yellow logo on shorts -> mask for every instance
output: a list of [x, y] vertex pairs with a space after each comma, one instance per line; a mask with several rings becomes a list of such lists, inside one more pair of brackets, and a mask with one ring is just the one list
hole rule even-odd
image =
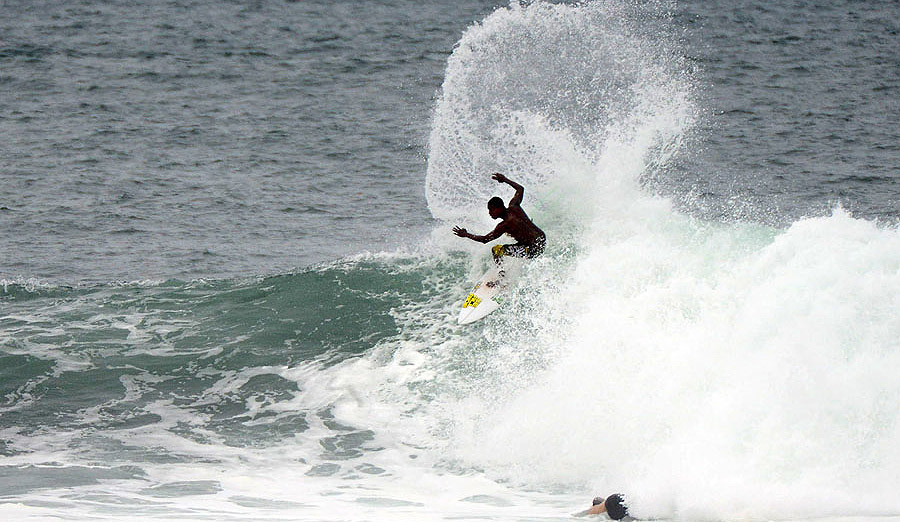
[[471, 307], [474, 308], [478, 306], [481, 302], [481, 298], [477, 297], [474, 293], [470, 293], [467, 297], [463, 304], [463, 308]]

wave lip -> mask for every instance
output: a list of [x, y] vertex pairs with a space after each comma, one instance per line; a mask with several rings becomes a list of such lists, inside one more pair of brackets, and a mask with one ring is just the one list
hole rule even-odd
[[[667, 2], [623, 6], [613, 2], [590, 2], [574, 6], [537, 3], [499, 9], [464, 34], [450, 59], [431, 134], [426, 189], [430, 211], [437, 219], [490, 229], [483, 202], [499, 191], [489, 172], [502, 171], [526, 187], [525, 207], [549, 236], [548, 253], [525, 272], [545, 306], [508, 311], [484, 326], [478, 373], [457, 377], [453, 390], [474, 390], [443, 407], [455, 415], [447, 443], [459, 466], [530, 488], [566, 487], [629, 492], [638, 516], [711, 520], [896, 515], [900, 444], [896, 340], [900, 277], [897, 229], [854, 218], [838, 208], [829, 217], [799, 220], [783, 230], [743, 222], [709, 223], [678, 213], [669, 200], [643, 191], [641, 181], [669, 168], [692, 134], [699, 110], [694, 99], [695, 82], [672, 34]], [[538, 281], [537, 271], [555, 268], [559, 281]], [[531, 337], [517, 336], [517, 325]]]
[[694, 124], [693, 81], [683, 58], [669, 50], [677, 46], [671, 33], [671, 5], [663, 1], [639, 5], [610, 2], [590, 2], [574, 6], [538, 2], [523, 7], [517, 4], [499, 9], [464, 34], [449, 60], [440, 98], [437, 104], [429, 143], [426, 194], [430, 210], [436, 218], [446, 220], [483, 215], [483, 204], [495, 190], [488, 174], [501, 170], [532, 190], [538, 199], [588, 199], [587, 207], [597, 203], [598, 194], [611, 183], [633, 184], [638, 178], [664, 167]]

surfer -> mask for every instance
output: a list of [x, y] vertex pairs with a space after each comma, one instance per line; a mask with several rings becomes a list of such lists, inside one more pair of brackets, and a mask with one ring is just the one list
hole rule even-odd
[[500, 197], [492, 197], [487, 204], [489, 214], [492, 219], [502, 219], [494, 230], [483, 236], [469, 233], [465, 228], [454, 227], [453, 232], [458, 236], [471, 239], [483, 243], [487, 243], [507, 234], [517, 241], [513, 244], [497, 245], [492, 248], [492, 252], [495, 262], [500, 265], [502, 256], [533, 258], [542, 254], [546, 243], [546, 237], [543, 231], [534, 224], [521, 207], [525, 188], [500, 173], [495, 173], [491, 177], [499, 183], [506, 183], [515, 189], [515, 194], [506, 206]]
[[591, 515], [598, 515], [606, 512], [612, 520], [620, 520], [629, 515], [627, 507], [624, 498], [621, 494], [614, 494], [605, 498], [601, 497], [597, 497], [593, 500], [591, 508], [581, 513], [582, 516]]

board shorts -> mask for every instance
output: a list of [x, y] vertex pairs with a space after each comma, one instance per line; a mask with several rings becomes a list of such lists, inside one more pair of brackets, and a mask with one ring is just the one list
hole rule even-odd
[[497, 245], [492, 248], [492, 252], [495, 258], [506, 256], [531, 259], [540, 256], [544, 251], [546, 240], [546, 236], [542, 236], [530, 244], [521, 243], [502, 245]]

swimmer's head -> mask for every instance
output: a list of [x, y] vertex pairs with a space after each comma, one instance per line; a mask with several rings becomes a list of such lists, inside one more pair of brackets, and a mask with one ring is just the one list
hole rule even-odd
[[609, 516], [613, 520], [620, 520], [628, 515], [627, 506], [622, 495], [618, 494], [613, 494], [606, 498], [605, 503], [606, 510]]

